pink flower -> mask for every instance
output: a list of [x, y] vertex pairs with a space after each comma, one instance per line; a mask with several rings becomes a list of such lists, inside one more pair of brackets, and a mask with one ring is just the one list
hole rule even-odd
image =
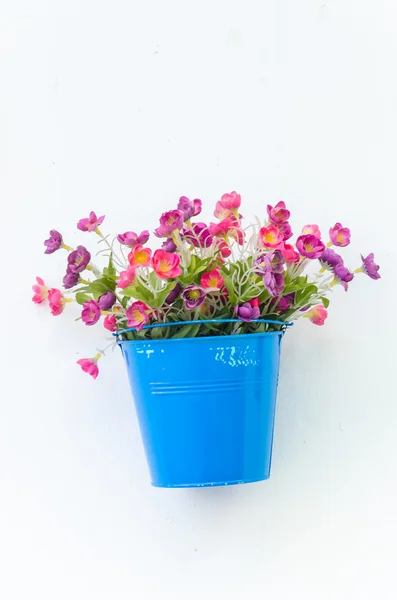
[[209, 229], [211, 236], [218, 237], [225, 237], [230, 233], [234, 226], [234, 222], [232, 217], [228, 217], [218, 223], [209, 223]]
[[339, 223], [335, 223], [334, 227], [330, 228], [329, 233], [332, 244], [336, 246], [343, 247], [349, 245], [350, 241], [351, 233], [349, 228], [345, 228]]
[[107, 314], [103, 322], [104, 327], [108, 330], [112, 332], [115, 332], [117, 328], [117, 324], [116, 315], [114, 314]]
[[97, 364], [97, 361], [100, 356], [101, 355], [97, 355], [96, 357], [90, 359], [86, 358], [81, 359], [77, 361], [77, 364], [79, 364], [84, 372], [87, 373], [95, 379], [97, 378], [99, 371]]
[[160, 279], [165, 279], [177, 277], [182, 274], [182, 270], [179, 266], [180, 262], [180, 258], [178, 254], [174, 253], [169, 253], [161, 249], [157, 249], [152, 258], [152, 266], [155, 272]]
[[34, 291], [34, 296], [33, 294], [32, 300], [34, 303], [39, 304], [46, 300], [48, 296], [48, 289], [45, 284], [43, 280], [39, 277], [36, 277], [36, 282], [38, 283], [32, 286], [32, 290]]
[[148, 323], [149, 317], [147, 312], [148, 308], [143, 302], [137, 301], [132, 304], [128, 307], [126, 311], [127, 321], [127, 326], [132, 327], [139, 331]]
[[190, 221], [191, 217], [196, 216], [201, 213], [202, 207], [202, 202], [199, 198], [192, 201], [190, 201], [188, 197], [182, 196], [179, 200], [178, 206], [177, 208], [183, 212], [184, 217], [184, 221]]
[[313, 235], [317, 237], [319, 239], [321, 239], [321, 233], [319, 228], [318, 225], [314, 224], [307, 224], [309, 225], [305, 225], [302, 229], [302, 235]]
[[48, 296], [50, 309], [53, 316], [59, 316], [63, 311], [65, 302], [70, 302], [73, 300], [65, 298], [60, 290], [55, 288], [48, 289]]
[[77, 228], [82, 231], [86, 231], [91, 232], [96, 230], [102, 223], [105, 217], [106, 216], [97, 217], [95, 212], [91, 211], [88, 218], [80, 219], [77, 225]]
[[215, 288], [219, 289], [224, 285], [224, 280], [220, 273], [218, 269], [213, 269], [212, 271], [205, 273], [201, 276], [201, 280], [200, 283], [203, 288]]
[[277, 224], [287, 222], [290, 216], [290, 211], [286, 209], [285, 201], [280, 201], [273, 207], [270, 205], [267, 206], [267, 210], [269, 217], [272, 222]]
[[216, 244], [219, 249], [219, 253], [221, 254], [222, 258], [226, 258], [230, 256], [232, 252], [226, 241], [223, 239], [218, 239], [217, 241], [216, 239]]
[[234, 191], [233, 191], [229, 194], [223, 194], [220, 201], [219, 202], [220, 206], [224, 209], [226, 209], [234, 212], [235, 211], [240, 207], [241, 203], [241, 196]]
[[297, 253], [292, 245], [283, 243], [285, 244], [281, 248], [281, 250], [285, 259], [287, 263], [292, 263], [300, 261], [300, 257], [299, 253]]
[[134, 266], [129, 265], [125, 271], [120, 272], [120, 277], [117, 284], [119, 288], [124, 288], [128, 287], [134, 282], [135, 278], [135, 272], [136, 270]]
[[307, 258], [311, 259], [315, 259], [320, 257], [325, 250], [325, 246], [321, 240], [313, 235], [310, 234], [306, 235], [301, 235], [297, 240], [296, 245], [297, 249], [301, 255]]
[[283, 237], [281, 233], [277, 227], [273, 225], [269, 225], [260, 229], [259, 234], [259, 240], [262, 246], [269, 248], [276, 248], [283, 244]]
[[131, 247], [138, 245], [138, 244], [143, 245], [148, 241], [150, 235], [148, 230], [143, 230], [139, 235], [134, 232], [126, 232], [122, 234], [117, 235], [117, 238], [120, 244], [125, 245]]
[[137, 244], [131, 251], [128, 256], [129, 264], [135, 268], [148, 266], [150, 264], [152, 252], [150, 248], [145, 248], [141, 245]]
[[81, 315], [82, 320], [87, 326], [91, 326], [97, 323], [99, 319], [101, 314], [101, 310], [98, 302], [91, 300], [83, 303], [83, 309]]
[[319, 326], [323, 325], [328, 315], [328, 313], [325, 307], [321, 304], [310, 309], [305, 315], [312, 323]]
[[[191, 225], [191, 228], [187, 227], [182, 230], [182, 238], [190, 243], [195, 247], [204, 248], [210, 247], [214, 239], [211, 235], [208, 227], [205, 223], [201, 222], [196, 222]], [[167, 249], [163, 243], [163, 247], [166, 251]]]
[[222, 220], [231, 216], [232, 216], [233, 212], [230, 210], [222, 206], [220, 201], [216, 202], [216, 207], [214, 212], [214, 216], [219, 219]]
[[181, 230], [183, 226], [184, 218], [184, 213], [180, 210], [172, 210], [162, 214], [160, 218], [160, 225], [154, 232], [157, 237], [169, 237], [173, 232]]

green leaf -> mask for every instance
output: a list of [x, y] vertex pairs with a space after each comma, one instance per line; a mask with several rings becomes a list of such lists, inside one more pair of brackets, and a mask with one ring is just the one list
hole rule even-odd
[[232, 305], [236, 305], [237, 303], [237, 297], [235, 292], [234, 289], [232, 278], [227, 274], [223, 272], [222, 275], [224, 279], [224, 282], [229, 294], [229, 301]]
[[326, 297], [322, 297], [320, 298], [325, 308], [328, 308], [330, 303], [330, 300]]
[[200, 324], [189, 324], [191, 325], [186, 325], [174, 335], [173, 334], [172, 339], [175, 339], [189, 337], [195, 337], [197, 334], [200, 328]]
[[117, 277], [117, 272], [114, 266], [113, 261], [112, 252], [109, 257], [109, 259], [108, 266], [103, 269], [103, 272], [104, 276], [113, 280]]
[[77, 303], [81, 305], [85, 302], [87, 302], [91, 300], [92, 299], [91, 296], [85, 293], [81, 292], [77, 292], [75, 298]]

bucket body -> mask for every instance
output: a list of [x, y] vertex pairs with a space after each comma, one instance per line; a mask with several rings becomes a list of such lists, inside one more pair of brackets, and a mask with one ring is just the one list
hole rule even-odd
[[144, 341], [118, 341], [125, 359], [153, 486], [163, 487], [189, 487], [223, 485], [252, 482], [267, 479], [270, 474], [273, 433], [282, 331], [267, 333]]

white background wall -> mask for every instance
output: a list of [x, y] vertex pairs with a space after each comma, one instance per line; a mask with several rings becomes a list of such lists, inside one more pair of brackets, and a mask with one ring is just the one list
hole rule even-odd
[[[320, 600], [369, 599], [395, 600], [397, 594], [395, 571], [397, 523], [396, 262], [397, 6], [392, 0], [175, 1], [10, 0], [1, 2], [0, 21], [1, 115], [0, 151], [2, 230], [2, 347], [0, 421], [0, 595], [2, 599], [80, 600], [256, 598]], [[74, 223], [92, 209], [107, 214], [105, 231], [155, 227], [158, 213], [170, 208], [181, 194], [204, 199], [207, 219], [219, 195], [236, 188], [243, 196], [245, 215], [263, 215], [266, 203], [284, 199], [291, 208], [295, 230], [307, 222], [318, 222], [324, 231], [338, 219], [353, 229], [353, 244], [345, 253], [350, 266], [358, 266], [358, 253], [375, 252], [383, 277], [378, 283], [361, 276], [347, 294], [336, 288], [327, 326], [319, 328], [301, 322], [284, 339], [272, 476], [268, 482], [225, 489], [165, 490], [151, 488], [126, 375], [118, 350], [101, 363], [101, 377], [95, 383], [74, 365], [77, 358], [91, 355], [104, 342], [101, 328], [85, 328], [65, 314], [55, 319], [29, 301], [36, 273], [53, 285], [60, 283], [65, 255], [43, 256], [42, 242], [51, 227], [59, 228], [70, 245], [94, 242], [76, 231]]]

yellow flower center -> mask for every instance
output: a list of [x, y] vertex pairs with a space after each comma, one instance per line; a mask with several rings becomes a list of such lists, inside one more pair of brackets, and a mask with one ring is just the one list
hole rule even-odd
[[170, 266], [169, 262], [167, 260], [163, 259], [161, 259], [159, 263], [159, 269], [157, 269], [161, 272], [165, 272], [169, 270]]

